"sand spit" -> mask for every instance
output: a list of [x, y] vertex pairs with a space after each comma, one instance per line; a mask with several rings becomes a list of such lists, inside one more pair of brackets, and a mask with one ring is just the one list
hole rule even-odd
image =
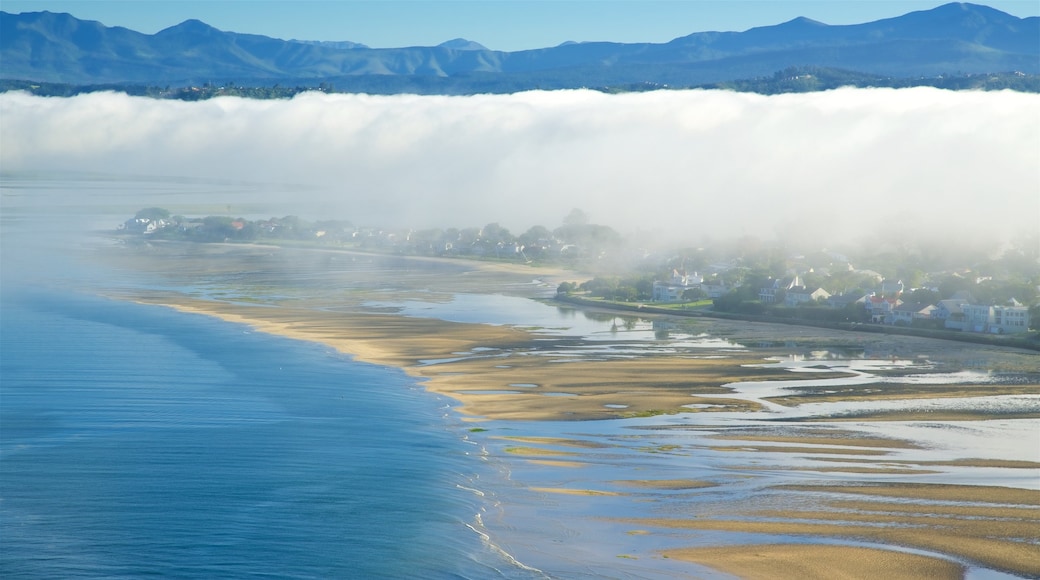
[[[631, 523], [642, 526], [652, 525], [685, 530], [738, 532], [750, 534], [791, 535], [879, 542], [896, 546], [906, 546], [941, 554], [947, 554], [997, 570], [1032, 577], [1040, 576], [1040, 565], [1037, 561], [1035, 538], [1030, 541], [1003, 538], [994, 539], [985, 535], [989, 525], [979, 533], [971, 523], [966, 531], [954, 526], [902, 528], [896, 527], [886, 528], [870, 525], [722, 520], [673, 520], [651, 519], [646, 520], [632, 520]], [[816, 549], [824, 554], [835, 546], [816, 545], [807, 549], [807, 561], [816, 560]], [[858, 577], [885, 577], [875, 575], [873, 564], [860, 569]], [[886, 523], [883, 518], [876, 518], [870, 524]], [[785, 515], [801, 516], [805, 514], [795, 513]], [[813, 577], [825, 578], [829, 576], [821, 575]]]
[[893, 439], [855, 437], [850, 434], [844, 437], [833, 437], [834, 433], [828, 433], [829, 436], [803, 436], [799, 437], [749, 433], [737, 435], [718, 435], [711, 438], [719, 440], [735, 440], [781, 443], [790, 443], [823, 445], [849, 447], [890, 448], [901, 449], [920, 448], [920, 446], [910, 442]]
[[[730, 390], [720, 385], [749, 377], [744, 365], [763, 362], [759, 359], [718, 359], [698, 360], [660, 356], [607, 360], [575, 359], [565, 352], [553, 351], [551, 341], [534, 342], [531, 332], [506, 327], [361, 312], [318, 311], [295, 308], [272, 308], [167, 296], [137, 297], [140, 302], [163, 304], [184, 312], [204, 314], [251, 326], [258, 331], [325, 344], [365, 362], [398, 367], [426, 380], [427, 389], [460, 400], [462, 412], [481, 419], [564, 420], [600, 419], [695, 411], [686, 405], [704, 404], [702, 411], [756, 411], [762, 407], [757, 402], [725, 398]], [[785, 376], [779, 371], [752, 369], [750, 374], [763, 380]], [[537, 385], [519, 392], [513, 384]]]
[[[732, 358], [695, 360], [664, 355], [612, 360], [572, 360], [556, 357], [551, 340], [535, 344], [531, 332], [512, 328], [358, 312], [322, 312], [181, 300], [174, 307], [248, 324], [262, 331], [327, 344], [369, 362], [398, 366], [423, 379], [428, 389], [461, 400], [462, 412], [475, 419], [508, 420], [600, 419], [688, 411], [683, 405], [700, 402], [730, 412], [757, 413], [763, 407], [754, 401], [727, 398], [726, 383], [749, 380], [747, 365], [763, 362], [745, 354]], [[1039, 575], [1035, 546], [1040, 542], [1040, 519], [1024, 508], [1040, 504], [1038, 492], [1010, 488], [892, 483], [866, 486], [790, 486], [771, 489], [782, 498], [807, 493], [817, 496], [852, 494], [914, 502], [917, 514], [890, 513], [886, 503], [865, 502], [852, 512], [838, 504], [821, 503], [818, 510], [776, 509], [731, 514], [741, 519], [691, 517], [630, 519], [655, 538], [654, 528], [685, 531], [712, 531], [792, 537], [828, 538], [830, 542], [870, 542], [915, 548], [937, 554], [935, 558], [893, 550], [831, 544], [748, 546], [667, 550], [665, 556], [707, 565], [743, 577], [926, 577], [959, 578], [964, 574], [960, 561], [1016, 574]], [[744, 452], [852, 460], [920, 449], [918, 443], [892, 438], [868, 437], [852, 432], [788, 424], [761, 431], [747, 430], [707, 438], [733, 445], [706, 446], [705, 451], [732, 455]], [[547, 468], [570, 470], [588, 465], [587, 454], [610, 447], [605, 443], [586, 440], [518, 435], [504, 438], [505, 453]], [[908, 461], [897, 466], [831, 467], [788, 465], [779, 469], [847, 476], [924, 475], [935, 472]], [[677, 493], [719, 489], [719, 483], [675, 480], [615, 481], [614, 485], [643, 493]], [[592, 486], [595, 482], [576, 483], [574, 487], [531, 485], [528, 490], [542, 495], [587, 497], [589, 501], [618, 500], [630, 492]], [[936, 510], [935, 500], [998, 504], [994, 511], [968, 516]], [[785, 372], [755, 368], [750, 374], [756, 379], [789, 378]], [[1000, 465], [987, 459], [946, 461], [950, 465]], [[1008, 518], [1007, 508], [1023, 516]], [[1008, 465], [1030, 468], [1031, 462]], [[941, 553], [959, 560], [940, 559]]]
[[[485, 324], [471, 324], [374, 312], [317, 310], [308, 308], [256, 306], [167, 295], [137, 296], [138, 301], [166, 305], [181, 311], [204, 314], [251, 326], [257, 330], [297, 339], [323, 343], [363, 361], [402, 368], [411, 375], [425, 379], [426, 388], [461, 401], [460, 411], [476, 419], [541, 420], [573, 420], [606, 419], [700, 412], [751, 412], [765, 410], [767, 398], [732, 397], [727, 383], [791, 379], [789, 371], [762, 365], [766, 360], [734, 352], [723, 358], [693, 358], [658, 352], [627, 358], [575, 355], [571, 338], [546, 338], [533, 331]], [[983, 397], [1007, 394], [1040, 394], [1040, 386], [993, 387], [973, 384], [970, 388], [956, 387], [958, 397]], [[986, 418], [985, 412], [947, 412], [953, 421]], [[879, 392], [870, 400], [886, 400], [903, 387], [896, 385]], [[863, 415], [848, 414], [816, 420], [849, 420]], [[941, 418], [935, 411], [920, 413], [933, 421]], [[897, 421], [918, 415], [893, 412]], [[879, 412], [866, 417], [884, 420], [890, 413]], [[1032, 417], [1038, 413], [1029, 412], [1017, 414]]]
[[[734, 513], [741, 519], [703, 518], [653, 518], [624, 520], [639, 527], [655, 526], [671, 530], [722, 531], [757, 534], [809, 536], [876, 542], [909, 547], [952, 556], [997, 570], [1033, 577], [1040, 575], [1040, 560], [1036, 557], [1040, 534], [1040, 522], [1033, 506], [1040, 505], [1040, 492], [1002, 487], [931, 484], [878, 483], [871, 485], [801, 485], [775, 486], [773, 491], [809, 493], [814, 500], [815, 509], [757, 509]], [[741, 551], [758, 552], [760, 545], [726, 547], [717, 562], [710, 561], [711, 551], [696, 549], [665, 552], [671, 557], [681, 557], [745, 577], [756, 577], [759, 565], [774, 557], [786, 565], [788, 552], [768, 550], [757, 558], [737, 557]], [[817, 566], [829, 562], [830, 552], [856, 548], [848, 546], [813, 546], [798, 548], [807, 564]], [[868, 501], [851, 502], [831, 499], [842, 494], [852, 494], [867, 497]], [[858, 573], [869, 572], [872, 577], [888, 577], [875, 573], [881, 561], [875, 561]], [[969, 505], [935, 504], [931, 502], [962, 502]], [[898, 498], [900, 503], [888, 502], [883, 498]], [[821, 568], [810, 577], [833, 577], [820, 575]], [[855, 567], [844, 573], [855, 574]]]
[[[1040, 538], [1039, 491], [1011, 487], [917, 483], [966, 472], [974, 482], [996, 469], [1014, 485], [1040, 472], [1040, 457], [986, 451], [960, 455], [907, 435], [906, 425], [926, 424], [951, 435], [1038, 416], [1036, 356], [976, 345], [750, 323], [682, 321], [754, 348], [632, 348], [623, 333], [595, 340], [538, 329], [405, 316], [393, 301], [450, 302], [454, 291], [531, 296], [553, 286], [552, 275], [581, 279], [563, 272], [538, 272], [525, 266], [406, 261], [387, 269], [370, 257], [333, 252], [285, 252], [270, 248], [214, 248], [195, 256], [173, 246], [156, 248], [127, 262], [136, 269], [170, 277], [170, 287], [188, 286], [200, 272], [232, 281], [193, 286], [190, 291], [141, 291], [121, 297], [246, 324], [260, 331], [323, 344], [363, 361], [402, 368], [431, 391], [456, 399], [465, 420], [482, 421], [480, 443], [522, 471], [515, 484], [536, 496], [575, 497], [578, 513], [560, 517], [610, 535], [620, 522], [639, 526], [607, 537], [623, 553], [649, 566], [661, 554], [749, 578], [963, 577], [965, 564], [1029, 576], [1040, 575], [1036, 556]], [[777, 392], [776, 382], [804, 378], [775, 363], [794, 352], [821, 359], [809, 377], [834, 383]], [[876, 381], [846, 384], [857, 377], [826, 363], [846, 351], [877, 362]], [[921, 373], [956, 373], [968, 367], [988, 380], [915, 384]], [[509, 427], [527, 421], [562, 425], [558, 430]], [[634, 514], [612, 520], [609, 533], [598, 530], [604, 514]], [[627, 419], [599, 432], [590, 419]], [[940, 407], [917, 408], [918, 400], [943, 401]], [[333, 272], [316, 282], [312, 268]], [[705, 538], [724, 538], [717, 546], [705, 547]], [[905, 553], [907, 547], [928, 552], [929, 556]], [[536, 288], [529, 283], [534, 277], [549, 281]]]
[[620, 480], [613, 482], [620, 485], [630, 486], [647, 489], [652, 489], [676, 491], [714, 487], [719, 484], [711, 482], [695, 480], [681, 479], [674, 479], [672, 480]]
[[864, 578], [864, 570], [870, 570], [869, 577], [893, 580], [917, 580], [922, 578], [943, 579], [964, 578], [964, 567], [952, 562], [898, 551], [846, 546], [813, 546], [801, 544], [770, 544], [670, 550], [664, 553], [667, 557], [681, 559], [713, 568], [749, 580], [819, 579], [836, 580], [852, 580]]
[[[811, 485], [796, 485], [778, 486], [774, 489], [779, 489], [817, 494], [822, 493], [848, 494], [902, 498], [908, 499], [996, 504], [1013, 504], [1029, 506], [1040, 506], [1040, 491], [1014, 488], [974, 485], [891, 483], [877, 484], [845, 485], [835, 486]], [[1040, 532], [1040, 527], [1035, 531]]]

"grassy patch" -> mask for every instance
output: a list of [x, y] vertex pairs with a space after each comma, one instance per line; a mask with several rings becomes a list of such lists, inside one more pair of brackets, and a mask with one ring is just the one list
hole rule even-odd
[[654, 409], [650, 409], [642, 411], [625, 413], [622, 415], [626, 418], [641, 418], [652, 417], [666, 414], [670, 414], [675, 413], [662, 410]]

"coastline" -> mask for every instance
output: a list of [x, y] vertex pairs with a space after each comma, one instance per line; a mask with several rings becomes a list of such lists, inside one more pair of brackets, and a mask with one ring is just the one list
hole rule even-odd
[[[929, 570], [943, 577], [963, 577], [961, 561], [1022, 575], [1040, 574], [1040, 570], [1018, 554], [1031, 550], [1022, 535], [1040, 542], [1040, 509], [1007, 486], [974, 487], [982, 495], [966, 500], [981, 506], [972, 516], [944, 513], [934, 498], [901, 485], [910, 477], [934, 477], [945, 469], [1004, 469], [1026, 474], [1040, 472], [1040, 457], [1008, 458], [976, 457], [935, 459], [924, 446], [897, 435], [866, 438], [857, 425], [825, 429], [823, 416], [764, 428], [748, 423], [720, 435], [708, 429], [693, 448], [726, 458], [728, 475], [708, 481], [632, 478], [576, 480], [572, 484], [525, 482], [528, 491], [544, 496], [581, 497], [588, 501], [683, 501], [717, 493], [744, 478], [792, 470], [814, 482], [823, 475], [845, 487], [878, 484], [862, 490], [858, 508], [831, 498], [812, 513], [797, 508], [807, 494], [844, 497], [848, 488], [786, 489], [767, 477], [758, 489], [776, 497], [776, 509], [755, 511], [739, 505], [722, 508], [711, 518], [629, 517], [622, 522], [640, 527], [626, 536], [658, 538], [661, 548], [656, 558], [686, 560], [751, 578], [757, 568], [739, 555], [751, 549], [776, 562], [792, 557], [826, 567], [838, 561], [863, 574], [882, 561], [907, 570]], [[922, 388], [889, 381], [884, 392], [849, 386], [847, 393], [806, 392], [781, 398], [736, 396], [735, 383], [769, 383], [791, 378], [791, 369], [775, 367], [774, 358], [788, 347], [654, 352], [653, 348], [622, 356], [586, 354], [590, 343], [580, 337], [533, 328], [447, 321], [433, 317], [410, 316], [392, 308], [366, 305], [370, 292], [339, 302], [310, 297], [254, 304], [162, 291], [136, 293], [134, 300], [247, 325], [261, 332], [325, 344], [365, 362], [401, 368], [433, 392], [459, 400], [463, 420], [492, 425], [546, 422], [570, 425], [574, 421], [665, 417], [677, 413], [715, 417], [770, 415], [762, 412], [857, 398], [864, 401], [906, 401], [922, 397], [979, 400], [1040, 394], [1038, 384], [980, 384], [952, 382]], [[485, 444], [513, 461], [559, 472], [586, 473], [602, 454], [617, 453], [617, 439], [605, 436], [501, 438], [489, 435]], [[974, 357], [990, 357], [989, 367], [1013, 369], [1021, 365], [993, 349], [944, 344], [936, 346], [915, 338], [867, 337], [885, 352], [931, 352], [956, 359], [958, 348]], [[694, 534], [708, 530], [771, 535], [781, 543], [741, 544], [741, 549], [669, 548], [679, 530]], [[904, 409], [900, 415], [874, 417], [877, 423], [920, 421], [984, 422], [1008, 416], [983, 407], [943, 417], [930, 410]], [[465, 266], [487, 278], [464, 281], [474, 291], [493, 277], [509, 278], [496, 288], [519, 284], [523, 278], [551, 278], [551, 273], [520, 266], [474, 263]], [[824, 342], [843, 340], [819, 329], [774, 328], [758, 324], [752, 336]], [[890, 514], [892, 496], [933, 519], [896, 521]], [[887, 535], [867, 534], [863, 525], [917, 524], [921, 531]], [[443, 300], [439, 285], [452, 286], [453, 281], [434, 280], [437, 293], [420, 296], [399, 287], [392, 290], [396, 299]], [[849, 380], [849, 373], [831, 369], [814, 369], [814, 379]], [[827, 542], [790, 547], [781, 540], [807, 537], [830, 538]], [[911, 546], [934, 555], [908, 559], [901, 546]], [[794, 567], [778, 577], [799, 578], [815, 573]], [[1014, 513], [982, 509], [993, 503], [1014, 506]], [[972, 547], [982, 541], [993, 558]], [[1039, 415], [1031, 410], [1020, 417], [1033, 422]], [[621, 332], [611, 347], [629, 343]], [[856, 546], [865, 539], [876, 547]], [[829, 458], [842, 463], [821, 466]], [[951, 534], [963, 540], [942, 541]], [[864, 339], [851, 342], [863, 349]], [[819, 520], [806, 528], [805, 520]]]
[[1040, 341], [1035, 338], [994, 335], [958, 331], [921, 329], [878, 324], [848, 323], [837, 324], [796, 318], [723, 312], [703, 309], [684, 310], [663, 308], [642, 304], [623, 304], [585, 298], [580, 296], [565, 295], [555, 297], [558, 301], [607, 311], [626, 312], [641, 314], [659, 314], [676, 317], [702, 317], [793, 326], [800, 326], [832, 330], [904, 336], [1027, 350], [1040, 352]]

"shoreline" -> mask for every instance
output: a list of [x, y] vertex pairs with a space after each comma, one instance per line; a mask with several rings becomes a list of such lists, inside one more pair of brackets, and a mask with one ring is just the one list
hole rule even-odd
[[926, 339], [977, 344], [989, 346], [1040, 352], [1040, 337], [1036, 332], [1026, 333], [1024, 337], [1006, 335], [1004, 336], [958, 331], [919, 329], [876, 324], [856, 323], [839, 324], [813, 321], [805, 319], [723, 312], [706, 309], [676, 310], [641, 304], [631, 305], [587, 299], [579, 296], [566, 295], [554, 297], [556, 301], [607, 311], [626, 312], [637, 314], [654, 314], [686, 318], [702, 317], [719, 319], [824, 329], [837, 331], [915, 337]]
[[[609, 502], [622, 502], [633, 514], [623, 522], [640, 527], [608, 539], [621, 547], [635, 542], [644, 548], [623, 548], [653, 568], [652, 556], [692, 562], [753, 578], [755, 563], [725, 557], [724, 553], [756, 552], [777, 563], [793, 555], [818, 567], [841, 561], [864, 575], [884, 561], [905, 569], [942, 571], [942, 577], [963, 577], [959, 562], [1026, 575], [1039, 573], [1020, 557], [1022, 530], [1037, 529], [1031, 541], [1040, 541], [1040, 512], [1010, 487], [973, 488], [984, 495], [972, 501], [1001, 503], [1003, 512], [983, 511], [968, 516], [946, 513], [931, 499], [904, 485], [908, 481], [934, 481], [952, 470], [1000, 470], [1022, 474], [1040, 473], [1040, 458], [946, 457], [918, 444], [899, 431], [869, 438], [855, 420], [825, 424], [816, 416], [779, 424], [755, 399], [740, 398], [729, 384], [792, 379], [791, 371], [772, 364], [785, 347], [674, 352], [647, 350], [624, 356], [590, 354], [586, 347], [619, 348], [631, 343], [623, 334], [592, 344], [579, 337], [526, 328], [409, 316], [395, 309], [365, 307], [366, 292], [330, 307], [339, 298], [310, 296], [254, 305], [168, 291], [136, 292], [131, 300], [247, 325], [259, 332], [324, 344], [359, 361], [403, 369], [429, 391], [455, 399], [461, 421], [480, 421], [491, 433], [476, 435], [490, 454], [519, 468], [516, 481], [528, 494], [565, 498], [574, 525], [596, 530]], [[912, 337], [849, 337], [808, 328], [757, 326], [751, 329], [752, 340], [805, 340], [807, 344], [849, 344], [854, 349], [873, 339], [882, 352], [910, 353], [926, 347], [957, 362], [957, 351], [990, 360], [989, 367], [1015, 369], [1021, 355], [991, 348], [925, 344]], [[686, 502], [731, 494], [748, 487], [776, 499], [768, 512], [735, 502], [720, 503], [711, 513], [666, 520], [645, 512], [645, 502]], [[394, 290], [397, 300], [441, 300], [461, 280], [475, 293], [490, 279], [529, 280], [539, 274], [525, 266], [496, 264], [491, 269], [479, 262], [467, 266], [489, 278], [437, 280], [433, 295]], [[999, 396], [1037, 396], [1037, 384], [997, 385], [951, 383], [928, 386], [920, 395], [975, 398], [983, 402]], [[656, 479], [639, 474], [639, 462], [617, 459], [625, 454], [653, 458], [697, 456], [721, 466], [698, 477], [669, 470]], [[863, 553], [864, 526], [892, 524], [891, 499], [930, 517], [917, 532], [869, 536], [873, 553]], [[776, 538], [796, 538], [799, 545], [738, 543], [736, 549], [716, 544], [717, 552], [699, 552], [697, 534], [769, 533]], [[892, 426], [912, 421], [984, 422], [1001, 416], [980, 407], [959, 417], [909, 410]], [[820, 487], [809, 490], [775, 485], [780, 481], [863, 486], [856, 508], [830, 497], [843, 491]], [[862, 401], [902, 401], [921, 388], [892, 383], [885, 392], [869, 393], [869, 385], [848, 388]], [[671, 416], [704, 418], [708, 427], [673, 430], [644, 421]], [[614, 434], [621, 424], [587, 419], [622, 419], [647, 428], [648, 443]], [[798, 409], [800, 404], [848, 397], [808, 392], [768, 408]], [[798, 507], [808, 492], [828, 498], [811, 514]], [[909, 544], [929, 554], [909, 563], [901, 549]], [[846, 373], [816, 369], [812, 378], [840, 380]], [[995, 560], [971, 546], [984, 539], [990, 552], [1008, 556]], [[744, 417], [750, 422], [735, 423], [716, 433], [727, 420], [714, 418]], [[943, 543], [937, 539], [952, 533], [965, 540]], [[805, 570], [773, 577], [804, 578]], [[662, 437], [691, 442], [671, 444], [655, 440]], [[919, 483], [938, 494], [939, 483]], [[518, 549], [520, 561], [537, 558]], [[567, 433], [581, 424], [581, 436]]]

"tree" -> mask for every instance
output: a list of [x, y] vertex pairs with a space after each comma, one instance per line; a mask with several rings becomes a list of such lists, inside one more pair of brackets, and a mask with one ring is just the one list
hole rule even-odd
[[142, 209], [135, 214], [135, 219], [165, 220], [170, 218], [170, 212], [163, 208], [152, 207], [148, 208]]
[[616, 288], [613, 294], [612, 299], [629, 302], [637, 300], [639, 297], [639, 292], [635, 287], [626, 285], [624, 286], [620, 286]]
[[708, 294], [704, 290], [700, 288], [689, 288], [683, 292], [682, 297], [683, 301], [699, 301], [708, 298]]
[[583, 226], [589, 224], [589, 217], [585, 212], [577, 208], [573, 208], [564, 220], [564, 225], [571, 226]]
[[538, 245], [540, 240], [549, 240], [552, 235], [550, 231], [543, 226], [537, 225], [532, 227], [519, 236], [519, 242], [526, 247], [532, 247]]
[[933, 305], [937, 304], [941, 299], [939, 292], [923, 288], [917, 288], [910, 293], [909, 297], [906, 301], [914, 303], [930, 304]]
[[939, 282], [939, 293], [943, 299], [950, 298], [959, 291], [966, 290], [973, 290], [973, 285], [972, 281], [957, 275], [949, 275]]
[[482, 239], [487, 240], [490, 244], [505, 243], [511, 243], [515, 240], [507, 228], [500, 226], [497, 222], [488, 224], [482, 229], [481, 234]]
[[232, 224], [233, 218], [225, 216], [208, 216], [203, 219], [203, 224], [198, 231], [198, 235], [205, 241], [215, 241], [219, 242], [233, 237], [237, 231]]
[[580, 288], [592, 295], [607, 298], [613, 298], [615, 292], [619, 284], [619, 279], [615, 277], [597, 277], [581, 284]]
[[654, 276], [650, 275], [637, 278], [632, 284], [636, 291], [638, 299], [649, 300], [653, 298], [653, 292]]

